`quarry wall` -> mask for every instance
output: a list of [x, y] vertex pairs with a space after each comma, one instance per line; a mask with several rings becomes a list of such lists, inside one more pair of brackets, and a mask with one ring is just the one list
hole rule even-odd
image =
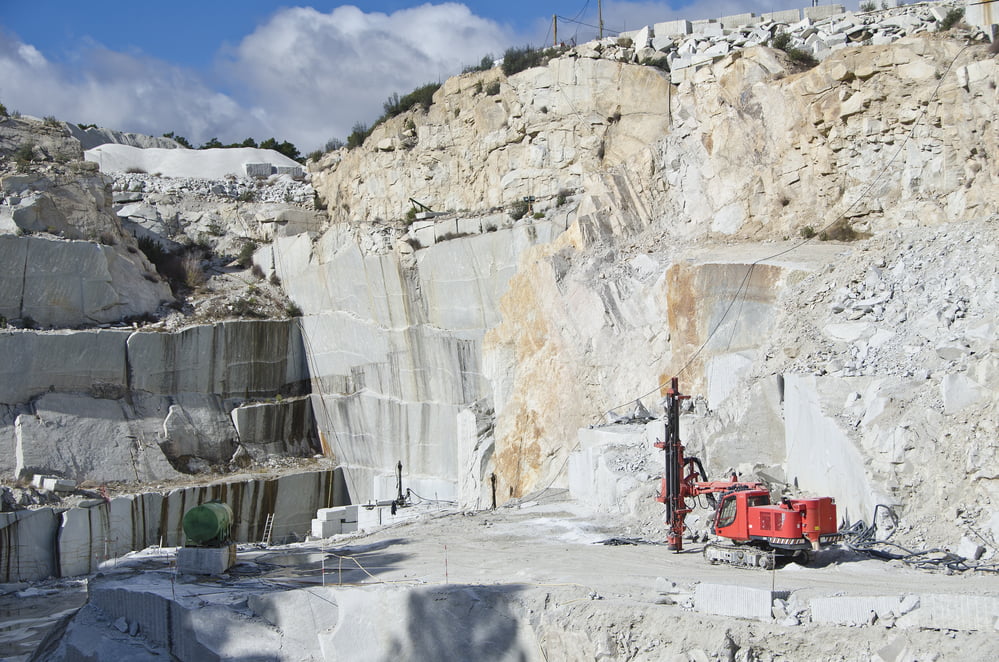
[[215, 465], [227, 465], [239, 449], [255, 458], [273, 452], [311, 455], [320, 449], [307, 402], [309, 373], [298, 325], [293, 321], [227, 321], [222, 323], [191, 327], [176, 333], [131, 331], [111, 329], [42, 332], [10, 329], [0, 333], [0, 352], [12, 358], [0, 370], [0, 401], [5, 415], [0, 420], [0, 469], [10, 478], [38, 473], [55, 475], [81, 482], [143, 482], [179, 476]]
[[[689, 440], [713, 470], [757, 468], [832, 494], [851, 512], [866, 515], [874, 502], [911, 503], [920, 490], [949, 495], [956, 521], [992, 525], [995, 488], [994, 268], [989, 246], [997, 200], [997, 65], [986, 44], [926, 33], [886, 43], [830, 49], [815, 68], [802, 69], [780, 51], [753, 45], [682, 66], [683, 76], [635, 63], [638, 55], [616, 41], [572, 49], [544, 65], [507, 77], [498, 68], [448, 79], [427, 112], [413, 111], [379, 125], [363, 147], [329, 153], [312, 167], [312, 181], [329, 211], [327, 226], [311, 217], [256, 253], [255, 264], [277, 277], [304, 314], [299, 322], [225, 322], [167, 334], [113, 330], [9, 332], [0, 337], [13, 355], [0, 398], [0, 439], [10, 472], [42, 470], [83, 480], [151, 480], [231, 462], [240, 454], [323, 452], [343, 463], [348, 491], [356, 502], [394, 497], [397, 461], [414, 493], [472, 506], [488, 504], [487, 481], [495, 473], [500, 501], [562, 484], [578, 430], [641, 398], [654, 410], [665, 378], [676, 374], [703, 402]], [[88, 225], [66, 223], [64, 240], [18, 235], [14, 227], [2, 238], [17, 250], [37, 243], [131, 259], [127, 236], [112, 249], [86, 240]], [[164, 286], [139, 259], [127, 281], [147, 289], [128, 297], [147, 311]], [[117, 294], [113, 278], [93, 287], [72, 315], [82, 324]], [[7, 221], [27, 228], [27, 183], [7, 178]], [[107, 221], [106, 196], [92, 195], [93, 223]], [[410, 224], [411, 198], [439, 212]], [[913, 527], [930, 526], [931, 505], [914, 505]], [[25, 298], [13, 274], [9, 300]], [[949, 434], [944, 450], [934, 455], [933, 440]], [[948, 474], [928, 468], [937, 455]]]
[[[578, 428], [601, 420], [607, 408], [660, 397], [654, 386], [675, 373], [706, 399], [710, 415], [693, 427], [692, 440], [711, 458], [714, 471], [758, 464], [783, 477], [830, 490], [851, 514], [867, 518], [873, 501], [917, 503], [917, 488], [899, 473], [916, 468], [901, 456], [928, 447], [903, 434], [850, 426], [837, 398], [866, 408], [876, 401], [847, 381], [859, 375], [856, 358], [883, 348], [904, 351], [884, 334], [906, 337], [917, 328], [912, 317], [892, 319], [903, 331], [872, 325], [858, 337], [837, 336], [840, 327], [829, 328], [829, 356], [847, 351], [836, 365], [790, 360], [801, 344], [785, 330], [813, 317], [820, 329], [833, 291], [864, 280], [864, 270], [912, 261], [900, 237], [919, 228], [940, 228], [918, 236], [942, 248], [985, 229], [996, 208], [995, 117], [997, 68], [986, 47], [930, 35], [902, 38], [889, 45], [837, 49], [811, 70], [799, 71], [780, 53], [763, 47], [747, 48], [698, 67], [676, 85], [649, 68], [575, 54], [501, 81], [499, 94], [486, 98], [476, 86], [498, 72], [452, 78], [439, 92], [431, 112], [383, 124], [362, 149], [326, 156], [313, 180], [335, 216], [400, 217], [408, 207], [408, 191], [440, 210], [493, 208], [539, 192], [538, 186], [578, 185], [569, 226], [554, 241], [527, 249], [500, 302], [501, 321], [485, 334], [483, 362], [495, 411], [495, 453], [482, 467], [483, 476], [495, 471], [503, 499], [564, 482], [563, 471]], [[469, 189], [452, 184], [466, 179], [448, 166], [448, 152], [467, 154], [499, 131], [524, 126], [521, 135], [505, 133]], [[954, 401], [970, 364], [937, 359], [928, 364], [929, 388]], [[976, 518], [989, 522], [994, 485], [961, 468], [962, 501], [976, 504]], [[439, 159], [442, 174], [392, 188], [444, 148], [424, 138], [447, 133], [450, 146]], [[549, 150], [555, 131], [577, 132], [581, 113], [590, 116], [592, 130], [576, 141], [576, 153]], [[723, 259], [690, 257], [694, 242], [733, 242], [734, 253]], [[813, 443], [842, 438], [842, 455], [808, 464]], [[589, 85], [634, 90], [614, 97], [614, 108], [601, 106]], [[876, 288], [846, 315], [868, 314], [883, 307]], [[880, 464], [878, 446], [904, 437], [897, 461]], [[800, 283], [822, 281], [827, 293], [799, 301]], [[813, 415], [790, 416], [790, 404], [822, 403]], [[879, 388], [904, 390], [905, 374], [891, 374]], [[952, 324], [936, 317], [926, 334], [948, 334]], [[976, 322], [994, 328], [987, 304], [976, 310]], [[952, 284], [945, 299], [955, 307], [965, 285]], [[974, 398], [988, 399], [981, 381], [969, 377]], [[408, 142], [391, 142], [406, 131], [407, 119], [417, 126]], [[814, 388], [793, 373], [819, 371]], [[796, 241], [814, 236], [819, 247], [795, 248]], [[461, 121], [465, 113], [488, 113], [489, 120]], [[926, 473], [925, 480], [946, 492], [945, 482]], [[868, 235], [882, 251], [866, 256]], [[577, 180], [565, 178], [580, 163], [585, 171]], [[980, 447], [965, 436], [955, 448]], [[531, 145], [541, 160], [525, 160]], [[583, 151], [591, 137], [597, 151]], [[369, 172], [361, 161], [379, 164]]]
[[0, 582], [14, 582], [95, 573], [104, 562], [150, 546], [177, 547], [185, 544], [182, 522], [186, 510], [211, 500], [222, 500], [233, 509], [232, 540], [239, 542], [262, 541], [267, 515], [274, 514], [272, 537], [274, 542], [302, 540], [308, 534], [311, 518], [317, 509], [345, 503], [347, 499], [341, 471], [330, 470], [305, 472], [276, 478], [250, 477], [213, 484], [174, 489], [165, 493], [149, 492], [106, 499], [92, 499], [79, 506], [65, 509], [44, 508], [0, 514]]

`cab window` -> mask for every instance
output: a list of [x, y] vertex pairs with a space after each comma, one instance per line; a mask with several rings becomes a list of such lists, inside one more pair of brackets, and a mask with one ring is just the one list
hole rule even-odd
[[720, 528], [730, 526], [735, 521], [737, 509], [736, 499], [733, 495], [724, 500], [721, 506], [716, 526]]
[[770, 500], [769, 495], [759, 495], [757, 496], [752, 496], [748, 497], [748, 507], [766, 506], [771, 504]]

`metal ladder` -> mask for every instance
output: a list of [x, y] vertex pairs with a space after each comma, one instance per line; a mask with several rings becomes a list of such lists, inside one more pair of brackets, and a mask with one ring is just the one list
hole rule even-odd
[[265, 545], [269, 546], [271, 542], [271, 538], [273, 530], [274, 513], [269, 513], [266, 518], [264, 530], [261, 542]]

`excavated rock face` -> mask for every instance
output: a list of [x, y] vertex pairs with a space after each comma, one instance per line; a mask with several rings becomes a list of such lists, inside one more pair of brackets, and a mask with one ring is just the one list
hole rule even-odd
[[112, 209], [110, 182], [91, 164], [78, 161], [64, 165], [30, 165], [25, 172], [0, 174], [0, 192], [4, 203], [0, 210], [0, 314], [7, 319], [28, 319], [39, 325], [60, 327], [111, 322], [152, 313], [164, 302], [173, 298], [169, 287], [137, 247], [134, 237], [122, 231], [120, 222]]
[[[997, 65], [984, 47], [933, 36], [904, 39], [893, 45], [838, 50], [813, 69], [798, 73], [782, 53], [761, 46], [739, 51], [685, 76], [677, 87], [652, 68], [593, 58], [567, 57], [505, 79], [496, 70], [452, 79], [442, 88], [429, 112], [400, 117], [379, 127], [363, 148], [326, 155], [313, 177], [334, 218], [401, 218], [415, 198], [433, 208], [473, 216], [531, 195], [542, 198], [568, 186], [579, 193], [570, 229], [553, 243], [526, 249], [499, 307], [502, 319], [484, 336], [482, 365], [496, 413], [494, 450], [484, 456], [480, 479], [495, 470], [501, 500], [557, 481], [580, 426], [595, 423], [609, 407], [661, 397], [655, 386], [680, 373], [684, 391], [704, 395], [708, 413], [691, 423], [691, 442], [717, 472], [758, 463], [789, 479], [813, 477], [792, 449], [802, 435], [801, 421], [819, 422], [843, 451], [830, 461], [857, 465], [831, 489], [851, 513], [866, 515], [873, 500], [899, 498], [885, 471], [864, 469], [873, 445], [838, 427], [839, 415], [829, 404], [843, 386], [794, 379], [763, 360], [797, 351], [784, 332], [791, 322], [815, 314], [808, 305], [785, 316], [782, 303], [807, 279], [827, 276], [835, 283], [842, 254], [863, 262], [863, 248], [889, 230], [977, 221], [997, 208], [995, 147]], [[951, 403], [981, 399], [981, 380], [957, 376], [938, 382]], [[693, 249], [716, 240], [790, 240], [779, 244], [734, 243], [717, 252]], [[786, 430], [785, 391], [808, 413]], [[817, 239], [854, 239], [859, 244], [821, 243], [798, 248], [793, 241], [815, 234]], [[353, 425], [350, 434], [361, 439], [363, 426]], [[418, 309], [434, 314], [420, 296]]]
[[[843, 217], [858, 231], [973, 217], [996, 203], [996, 165], [986, 157], [995, 147], [996, 68], [984, 45], [967, 46], [941, 37], [909, 37], [892, 45], [838, 50], [813, 69], [796, 75], [783, 54], [761, 46], [739, 51], [696, 72], [675, 88], [658, 69], [598, 59], [564, 57], [505, 79], [497, 70], [450, 79], [437, 94], [429, 113], [416, 112], [381, 124], [362, 148], [331, 153], [319, 163], [313, 180], [335, 219], [402, 219], [414, 198], [438, 211], [463, 211], [474, 214], [528, 197], [554, 196], [562, 188], [582, 188], [587, 195], [579, 212], [584, 239], [657, 225], [674, 235], [774, 238], [798, 234], [806, 225], [816, 230]], [[486, 94], [498, 83], [498, 94]]]
[[73, 137], [63, 123], [47, 121], [43, 122], [26, 118], [0, 117], [0, 155], [23, 159], [28, 157], [40, 160], [58, 160], [63, 162], [83, 159], [83, 152], [80, 141]]
[[668, 129], [670, 84], [667, 75], [658, 69], [596, 59], [562, 58], [507, 78], [498, 69], [449, 79], [437, 93], [429, 113], [411, 112], [380, 125], [362, 148], [331, 153], [318, 163], [313, 182], [334, 220], [403, 218], [411, 206], [410, 197], [438, 211], [464, 211], [477, 216], [495, 207], [509, 206], [527, 196], [554, 199], [560, 190], [580, 188], [586, 174], [627, 161], [644, 151]]
[[[531, 250], [503, 301], [503, 322], [487, 335], [486, 350], [493, 383], [498, 385], [495, 461], [504, 496], [523, 494], [555, 479], [575, 441], [574, 428], [594, 422], [610, 406], [630, 404], [636, 396], [659, 397], [650, 387], [680, 373], [684, 391], [705, 395], [712, 414], [690, 424], [689, 442], [709, 461], [709, 472], [759, 464], [783, 468], [807, 490], [834, 494], [852, 518], [869, 517], [874, 501], [913, 504], [913, 519], [930, 515], [929, 506], [917, 507], [919, 485], [946, 489], [926, 456], [925, 472], [914, 470], [913, 458], [932, 452], [931, 430], [954, 426], [962, 432], [941, 461], [954, 468], [967, 502], [981, 502], [994, 488], [982, 474], [981, 457], [993, 457], [995, 444], [983, 444], [979, 421], [966, 429], [962, 412], [987, 398], [991, 359], [973, 365], [927, 357], [932, 381], [917, 399], [902, 376], [877, 380], [877, 386], [847, 385], [858, 352], [904, 350], [885, 338], [895, 324], [914, 330], [904, 313], [862, 331], [863, 349], [840, 345], [825, 356], [840, 357], [834, 377], [776, 383], [773, 376], [785, 370], [762, 362], [771, 356], [798, 356], [807, 333], [790, 342], [784, 330], [817, 315], [810, 301], [781, 311], [804, 278], [843, 285], [845, 254], [865, 265], [864, 248], [888, 230], [969, 222], [995, 212], [996, 163], [986, 156], [994, 151], [997, 66], [981, 48], [930, 38], [905, 40], [895, 46], [842, 51], [811, 71], [786, 77], [770, 50], [755, 48], [705, 69], [674, 93], [673, 130], [656, 143], [655, 171], [622, 168], [598, 178], [610, 195], [603, 206], [590, 187], [578, 214], [576, 240]], [[834, 239], [844, 223], [875, 238], [855, 244], [820, 244], [794, 250], [793, 244], [731, 245], [722, 255], [691, 253], [689, 241], [699, 237], [797, 238], [805, 226]], [[916, 401], [939, 388], [944, 404], [930, 406], [923, 429], [899, 432]], [[971, 275], [948, 285], [951, 294], [938, 319], [955, 318], [971, 298], [957, 293], [976, 279]], [[841, 405], [852, 391], [855, 415], [868, 421], [858, 432], [842, 424]], [[859, 312], [885, 308], [874, 291], [856, 298]], [[920, 317], [929, 336], [948, 335], [946, 325]], [[976, 330], [995, 316], [979, 307]], [[908, 263], [904, 246], [884, 259]], [[832, 444], [838, 448], [827, 458], [814, 449]], [[957, 339], [952, 355], [975, 343]], [[882, 376], [903, 353], [873, 372]], [[954, 240], [940, 239], [939, 250], [951, 251]], [[971, 453], [967, 470], [957, 466], [965, 453]], [[970, 264], [989, 264], [982, 255]]]

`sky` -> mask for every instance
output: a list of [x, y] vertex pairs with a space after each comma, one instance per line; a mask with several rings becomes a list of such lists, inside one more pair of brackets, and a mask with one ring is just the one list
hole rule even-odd
[[[292, 142], [304, 153], [320, 148], [331, 138], [345, 139], [356, 123], [370, 124], [381, 114], [383, 102], [395, 92], [401, 96], [423, 84], [441, 81], [490, 55], [499, 58], [509, 46], [540, 46], [551, 42], [552, 14], [558, 15], [560, 42], [575, 38], [580, 43], [596, 37], [597, 0], [422, 2], [407, 1], [282, 3], [259, 0], [129, 0], [0, 0], [0, 101], [9, 111], [154, 135], [175, 131], [197, 145], [214, 137], [225, 143], [273, 137]], [[602, 1], [605, 33], [636, 29], [648, 24], [682, 18], [693, 20], [749, 12], [760, 13], [810, 5], [808, 0], [672, 0], [668, 2], [626, 2]]]

